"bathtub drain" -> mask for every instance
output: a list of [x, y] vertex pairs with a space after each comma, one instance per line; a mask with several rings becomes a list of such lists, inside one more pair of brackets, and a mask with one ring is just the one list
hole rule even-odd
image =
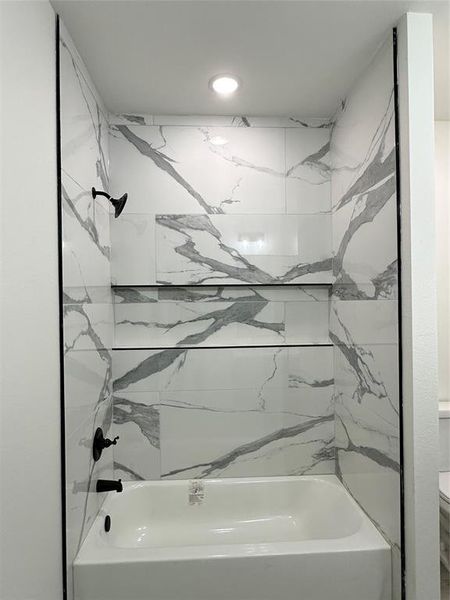
[[106, 532], [109, 532], [111, 527], [111, 519], [110, 515], [107, 515], [105, 518], [104, 524], [104, 528]]

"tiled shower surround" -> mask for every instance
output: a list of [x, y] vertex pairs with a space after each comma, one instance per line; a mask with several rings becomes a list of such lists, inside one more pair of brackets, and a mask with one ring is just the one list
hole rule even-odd
[[393, 545], [395, 598], [399, 597], [400, 551], [400, 402], [399, 387], [397, 214], [393, 48], [390, 39], [383, 47], [350, 93], [336, 119], [331, 140], [333, 229], [333, 284], [330, 319], [330, 334], [334, 347], [335, 404], [336, 427], [336, 469], [341, 480]]
[[92, 439], [96, 427], [101, 426], [108, 432], [112, 418], [112, 374], [113, 306], [110, 285], [110, 240], [109, 207], [102, 199], [94, 201], [91, 195], [91, 186], [107, 190], [109, 178], [107, 114], [76, 50], [65, 28], [61, 25], [60, 38], [61, 198], [63, 249], [64, 381], [66, 444], [66, 509], [68, 597], [72, 599], [72, 563], [97, 513], [104, 496], [95, 493], [95, 482], [100, 477], [111, 478], [113, 471], [112, 454], [105, 454], [101, 462], [95, 464], [92, 458]]
[[260, 119], [255, 125], [248, 119], [205, 118], [121, 117], [111, 128], [111, 185], [117, 194], [127, 190], [131, 196], [122, 217], [113, 224], [113, 276], [115, 287], [114, 417], [115, 429], [122, 439], [115, 450], [115, 469], [124, 478], [143, 479], [296, 474], [334, 472], [334, 426], [332, 349], [329, 338], [329, 285], [331, 281], [330, 122], [322, 120], [305, 121]]
[[288, 127], [280, 127], [272, 120], [261, 120], [254, 128], [247, 119], [229, 119], [228, 127], [223, 125], [223, 119], [185, 118], [185, 125], [173, 125], [117, 124], [112, 126], [110, 143], [112, 171], [111, 187], [117, 194], [126, 188], [130, 197], [122, 216], [113, 229], [113, 281], [123, 285], [276, 284], [331, 281], [331, 234], [329, 153], [330, 123], [322, 121], [303, 123], [287, 120]]
[[[103, 500], [90, 490], [98, 475], [132, 480], [335, 473], [393, 545], [394, 582], [400, 581], [400, 498], [397, 255], [397, 219], [392, 42], [388, 41], [351, 91], [334, 119], [109, 115], [109, 137], [106, 113], [65, 31], [61, 48], [62, 183], [63, 191], [66, 415], [67, 437], [68, 555], [70, 564]], [[97, 467], [91, 461], [92, 434], [99, 424], [108, 431], [120, 436], [119, 444], [105, 453]], [[111, 220], [106, 202], [91, 200], [91, 185], [130, 197], [120, 218]]]

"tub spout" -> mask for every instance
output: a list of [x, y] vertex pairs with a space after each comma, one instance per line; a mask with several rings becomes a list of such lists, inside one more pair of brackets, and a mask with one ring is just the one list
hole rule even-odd
[[107, 492], [111, 491], [122, 492], [123, 490], [123, 486], [120, 478], [118, 481], [112, 480], [108, 480], [98, 479], [96, 486], [96, 492]]

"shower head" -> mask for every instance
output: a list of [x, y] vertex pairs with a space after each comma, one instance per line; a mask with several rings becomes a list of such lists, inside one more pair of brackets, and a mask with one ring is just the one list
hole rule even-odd
[[122, 212], [127, 201], [128, 195], [126, 192], [121, 198], [117, 199], [110, 198], [110, 202], [111, 202], [114, 208], [115, 212], [115, 218], [118, 218], [119, 216]]
[[98, 196], [104, 196], [110, 201], [114, 208], [114, 214], [115, 218], [118, 218], [122, 212], [127, 201], [128, 194], [126, 193], [118, 199], [112, 198], [108, 193], [101, 191], [97, 191], [93, 186], [92, 191], [92, 196], [94, 199]]

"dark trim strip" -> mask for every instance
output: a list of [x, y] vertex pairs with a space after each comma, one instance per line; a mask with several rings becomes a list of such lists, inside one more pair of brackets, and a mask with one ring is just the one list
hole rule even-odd
[[140, 288], [153, 289], [196, 288], [200, 289], [207, 288], [237, 287], [242, 288], [254, 288], [277, 287], [281, 288], [292, 287], [322, 287], [331, 288], [333, 284], [331, 283], [321, 283], [313, 282], [311, 283], [228, 283], [206, 284], [145, 284], [111, 285], [111, 290], [118, 289]]
[[405, 523], [405, 506], [404, 471], [404, 431], [403, 408], [403, 363], [402, 340], [402, 273], [401, 250], [401, 193], [400, 170], [400, 148], [399, 125], [399, 95], [398, 72], [398, 55], [397, 28], [393, 28], [393, 57], [395, 134], [396, 166], [396, 186], [397, 208], [397, 248], [398, 270], [398, 351], [399, 377], [399, 427], [400, 449], [400, 512], [401, 560], [401, 590], [402, 600], [406, 600], [406, 590], [405, 586], [406, 568]]
[[160, 347], [118, 347], [112, 349], [115, 351], [128, 351], [132, 350], [159, 351], [172, 350], [170, 351], [200, 349], [223, 349], [268, 348], [286, 348], [309, 347], [333, 347], [332, 343], [315, 344], [313, 343], [305, 343], [303, 344], [271, 344], [263, 345], [265, 344], [255, 345], [231, 345], [227, 346], [221, 345], [214, 345], [210, 346], [208, 345], [186, 346], [180, 345]]
[[65, 436], [65, 413], [64, 358], [64, 333], [63, 310], [63, 249], [62, 214], [62, 196], [61, 191], [62, 187], [61, 174], [61, 110], [60, 87], [60, 22], [58, 14], [56, 20], [55, 38], [56, 52], [56, 155], [57, 159], [56, 163], [57, 171], [56, 175], [57, 185], [57, 213], [58, 241], [58, 276], [59, 296], [58, 300], [59, 310], [59, 351], [60, 373], [60, 418], [61, 462], [61, 506], [62, 534], [62, 582], [63, 586], [62, 595], [63, 600], [67, 600], [67, 545], [66, 500], [66, 459]]

